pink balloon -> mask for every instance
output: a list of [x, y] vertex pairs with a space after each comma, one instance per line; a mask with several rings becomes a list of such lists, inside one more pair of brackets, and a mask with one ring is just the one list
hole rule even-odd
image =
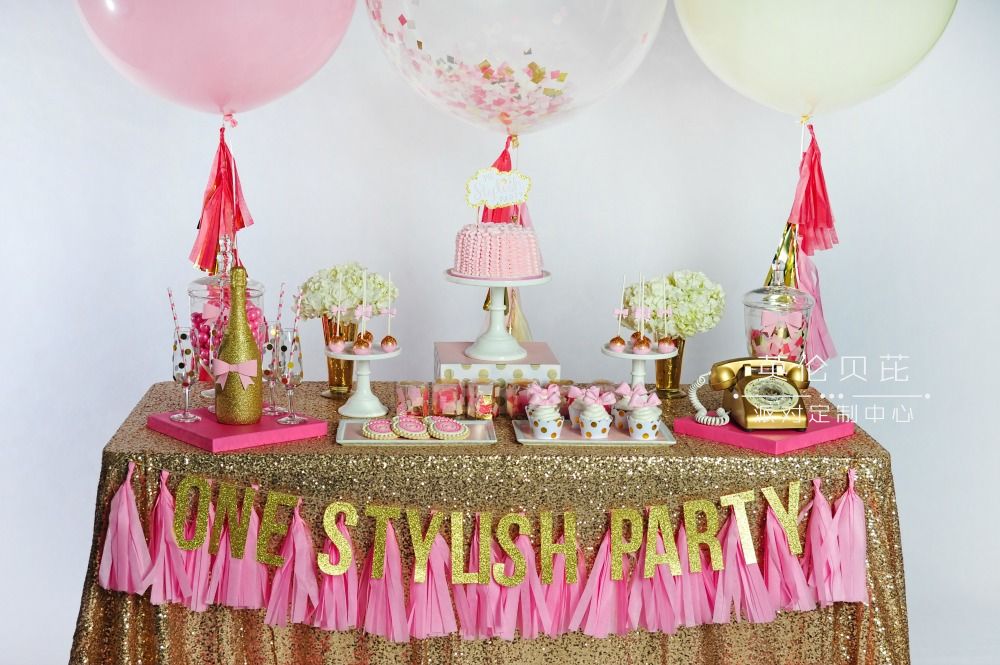
[[353, 14], [354, 0], [76, 0], [89, 33], [104, 55], [128, 78], [169, 99], [202, 111], [225, 114], [247, 111], [286, 94], [306, 81], [329, 59], [341, 41]]

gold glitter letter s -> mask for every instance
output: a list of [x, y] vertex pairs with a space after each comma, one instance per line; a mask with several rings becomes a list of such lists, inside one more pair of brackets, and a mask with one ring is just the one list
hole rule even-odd
[[[622, 581], [624, 574], [622, 559], [623, 555], [637, 552], [641, 546], [642, 518], [638, 510], [631, 508], [611, 509], [611, 580]], [[629, 522], [630, 540], [624, 540], [624, 522]]]
[[720, 496], [720, 504], [724, 507], [730, 506], [737, 525], [738, 533], [746, 564], [750, 565], [757, 562], [754, 545], [748, 521], [745, 504], [754, 500], [754, 490], [747, 490], [743, 492]]
[[[685, 501], [683, 507], [684, 521], [688, 544], [689, 570], [693, 573], [701, 572], [701, 564], [700, 545], [705, 544], [709, 549], [712, 570], [721, 570], [724, 566], [720, 544], [717, 537], [719, 526], [719, 514], [713, 502], [703, 499]], [[705, 531], [699, 531], [698, 513], [705, 514], [706, 526]]]
[[276, 491], [269, 491], [264, 506], [257, 544], [257, 560], [261, 563], [271, 566], [279, 567], [284, 564], [284, 557], [267, 550], [273, 536], [284, 536], [289, 526], [284, 523], [278, 523], [276, 519], [278, 508], [283, 505], [293, 509], [297, 505], [299, 498], [296, 496]]
[[[674, 531], [666, 505], [651, 506], [648, 513], [648, 522], [646, 536], [646, 547], [644, 555], [644, 564], [643, 577], [647, 579], [654, 577], [656, 565], [667, 564], [673, 576], [679, 576], [682, 572], [680, 564], [678, 551], [674, 537]], [[660, 533], [664, 533], [663, 542], [665, 552], [660, 553], [657, 544]]]
[[245, 548], [249, 524], [255, 496], [255, 490], [251, 487], [245, 488], [241, 511], [237, 509], [237, 490], [235, 486], [227, 483], [221, 483], [216, 504], [216, 516], [212, 526], [211, 537], [209, 543], [209, 551], [213, 556], [218, 553], [223, 526], [228, 523], [229, 533], [229, 553], [233, 558], [242, 560]]
[[762, 493], [785, 531], [791, 553], [797, 555], [801, 555], [803, 550], [799, 534], [796, 519], [799, 510], [800, 480], [790, 481], [788, 487], [788, 505], [787, 510], [781, 502], [773, 487], [766, 487], [762, 489]]
[[342, 575], [347, 571], [353, 560], [353, 552], [351, 544], [337, 526], [338, 515], [344, 514], [344, 521], [347, 526], [356, 526], [358, 522], [358, 514], [354, 505], [346, 502], [332, 502], [324, 509], [323, 523], [324, 531], [339, 555], [336, 565], [332, 563], [329, 553], [320, 551], [317, 555], [317, 565], [322, 573], [333, 576]]
[[514, 543], [510, 533], [510, 526], [517, 525], [520, 534], [527, 534], [530, 529], [530, 523], [527, 517], [523, 515], [511, 513], [503, 516], [499, 521], [497, 527], [497, 540], [500, 547], [504, 551], [514, 564], [513, 575], [507, 576], [505, 570], [505, 564], [500, 562], [493, 564], [493, 577], [501, 585], [507, 587], [513, 587], [518, 585], [525, 579], [527, 563], [523, 555]]
[[[204, 478], [188, 475], [183, 478], [179, 484], [175, 493], [176, 497], [176, 506], [173, 527], [175, 539], [180, 548], [186, 550], [195, 550], [203, 545], [206, 537], [211, 493], [208, 481]], [[198, 493], [196, 516], [195, 531], [191, 539], [186, 538], [185, 529], [191, 505], [191, 489], [196, 489]]]
[[384, 565], [388, 524], [390, 520], [399, 518], [401, 514], [400, 507], [369, 505], [365, 509], [366, 516], [376, 519], [373, 547], [373, 559], [371, 575], [371, 579], [382, 579], [384, 572]]
[[425, 583], [429, 556], [433, 542], [439, 533], [444, 517], [444, 513], [432, 512], [429, 524], [425, 533], [422, 528], [422, 521], [419, 509], [413, 508], [406, 508], [406, 514], [415, 558], [414, 562], [413, 577], [415, 583]]
[[551, 585], [553, 576], [553, 560], [555, 554], [562, 554], [565, 561], [565, 581], [570, 584], [576, 583], [578, 574], [576, 553], [577, 545], [575, 530], [576, 526], [576, 517], [575, 512], [567, 511], [563, 513], [563, 545], [555, 544], [553, 536], [553, 515], [551, 511], [542, 511], [539, 516], [540, 528], [540, 534], [541, 578], [543, 583]]

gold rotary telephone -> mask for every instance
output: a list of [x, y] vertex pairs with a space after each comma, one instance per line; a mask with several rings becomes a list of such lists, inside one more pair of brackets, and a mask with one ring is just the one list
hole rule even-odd
[[[732, 420], [744, 430], [805, 430], [808, 423], [808, 413], [802, 401], [801, 391], [809, 386], [808, 369], [804, 364], [768, 358], [739, 358], [714, 363], [710, 373], [702, 375], [689, 389], [689, 400], [696, 411], [695, 420], [703, 425], [722, 426]], [[712, 417], [697, 397], [697, 390], [707, 382], [713, 390], [725, 390], [722, 407]]]

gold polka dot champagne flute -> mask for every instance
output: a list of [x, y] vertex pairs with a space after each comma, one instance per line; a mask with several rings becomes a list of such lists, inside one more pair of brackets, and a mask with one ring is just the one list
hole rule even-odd
[[264, 334], [265, 339], [261, 351], [263, 380], [268, 392], [268, 401], [263, 405], [262, 414], [271, 416], [286, 414], [286, 409], [278, 404], [275, 397], [275, 386], [277, 382], [277, 378], [280, 355], [278, 351], [280, 334], [280, 330], [276, 327], [270, 327]]
[[198, 372], [198, 363], [193, 342], [193, 330], [189, 327], [180, 327], [175, 330], [172, 359], [172, 377], [175, 383], [180, 384], [183, 390], [183, 410], [170, 416], [170, 420], [181, 423], [192, 423], [198, 421], [202, 418], [190, 411], [190, 395], [192, 387], [197, 380]]
[[303, 373], [301, 345], [297, 329], [287, 328], [279, 331], [275, 338], [277, 362], [277, 373], [278, 379], [286, 391], [288, 413], [284, 416], [275, 421], [284, 425], [294, 425], [306, 422], [306, 418], [295, 413], [293, 403], [294, 390], [303, 381]]

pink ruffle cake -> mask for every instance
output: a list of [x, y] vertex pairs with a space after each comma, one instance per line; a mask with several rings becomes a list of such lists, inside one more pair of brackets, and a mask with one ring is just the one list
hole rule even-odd
[[478, 223], [464, 226], [457, 235], [453, 273], [463, 277], [487, 279], [527, 279], [541, 276], [543, 272], [536, 237], [533, 230], [513, 223]]

